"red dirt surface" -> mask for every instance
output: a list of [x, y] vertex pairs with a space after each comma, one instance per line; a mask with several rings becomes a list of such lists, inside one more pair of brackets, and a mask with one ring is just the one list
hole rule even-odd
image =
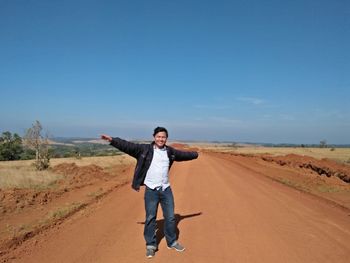
[[0, 255], [13, 248], [45, 229], [57, 223], [65, 218], [69, 213], [61, 218], [57, 218], [56, 213], [72, 207], [76, 210], [82, 208], [98, 199], [112, 190], [130, 181], [129, 172], [132, 167], [129, 165], [117, 165], [110, 168], [108, 172], [96, 165], [78, 166], [74, 163], [63, 163], [52, 168], [53, 172], [63, 175], [63, 179], [57, 181], [55, 185], [47, 189], [42, 190], [38, 189], [0, 189]]
[[[175, 210], [180, 243], [186, 246], [185, 252], [181, 253], [167, 249], [162, 229], [163, 223], [161, 212], [159, 211], [158, 223], [159, 229], [157, 233], [159, 250], [151, 262], [287, 262], [322, 262], [347, 262], [350, 257], [350, 211], [343, 199], [330, 202], [313, 194], [304, 192], [271, 179], [280, 178], [288, 179], [307, 177], [310, 182], [320, 177], [325, 185], [334, 177], [320, 176], [314, 171], [303, 167], [296, 168], [291, 165], [281, 165], [273, 161], [265, 161], [260, 157], [237, 156], [228, 154], [202, 153], [198, 160], [175, 164], [170, 174], [170, 178], [175, 198]], [[126, 185], [111, 190], [107, 195], [56, 225], [39, 233], [15, 248], [2, 255], [1, 262], [124, 262], [146, 262], [143, 234], [144, 211], [143, 192], [136, 192]], [[344, 192], [349, 185], [338, 179]], [[126, 172], [131, 178], [132, 170]]]
[[[344, 181], [337, 176], [337, 174], [349, 175], [349, 166], [327, 159], [319, 160], [311, 157], [294, 155], [279, 156], [261, 155], [248, 155], [224, 153], [216, 153], [222, 158], [231, 160], [230, 159], [234, 158], [242, 165], [249, 169], [266, 176], [274, 180], [290, 186], [299, 190], [313, 194], [333, 202], [337, 205], [348, 208], [350, 209], [350, 184]], [[282, 172], [271, 173], [270, 168]], [[327, 170], [327, 174], [323, 172]], [[254, 165], [251, 164], [253, 160]]]

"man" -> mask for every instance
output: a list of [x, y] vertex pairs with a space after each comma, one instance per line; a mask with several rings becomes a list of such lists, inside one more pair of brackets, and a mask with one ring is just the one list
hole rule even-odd
[[178, 243], [176, 235], [176, 225], [174, 211], [174, 200], [169, 181], [169, 171], [174, 161], [183, 161], [195, 159], [199, 156], [197, 152], [181, 151], [166, 145], [168, 137], [168, 131], [163, 127], [156, 127], [153, 134], [154, 140], [151, 144], [138, 144], [123, 140], [119, 138], [113, 138], [106, 134], [101, 135], [101, 139], [109, 141], [111, 145], [137, 159], [137, 162], [132, 183], [132, 188], [139, 192], [140, 186], [145, 185], [145, 190], [144, 195], [146, 215], [144, 230], [144, 237], [146, 241], [146, 257], [150, 258], [154, 256], [157, 250], [156, 229], [157, 208], [160, 202], [164, 217], [164, 232], [168, 248], [181, 252], [186, 249]]

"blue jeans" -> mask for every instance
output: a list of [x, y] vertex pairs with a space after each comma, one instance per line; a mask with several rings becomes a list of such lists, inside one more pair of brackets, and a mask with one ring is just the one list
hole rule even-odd
[[156, 190], [151, 189], [146, 186], [144, 198], [145, 202], [146, 217], [144, 229], [144, 237], [146, 241], [146, 247], [152, 247], [157, 248], [156, 231], [156, 221], [158, 206], [160, 202], [163, 213], [164, 219], [164, 233], [168, 247], [172, 246], [176, 240], [176, 225], [174, 211], [174, 200], [172, 191], [170, 185], [164, 192], [162, 189]]

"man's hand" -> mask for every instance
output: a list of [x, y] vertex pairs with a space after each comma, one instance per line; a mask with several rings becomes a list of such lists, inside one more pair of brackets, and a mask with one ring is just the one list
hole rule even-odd
[[111, 142], [112, 141], [112, 137], [108, 135], [102, 134], [101, 137], [101, 139]]

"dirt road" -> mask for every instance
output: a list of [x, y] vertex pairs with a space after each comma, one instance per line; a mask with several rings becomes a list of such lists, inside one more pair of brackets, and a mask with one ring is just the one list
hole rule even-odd
[[[132, 190], [129, 185], [117, 189], [94, 205], [88, 207], [59, 225], [31, 239], [7, 256], [12, 256], [11, 262], [85, 262], [231, 262], [310, 262], [349, 262], [350, 254], [350, 212], [317, 198], [286, 186], [272, 180], [247, 167], [247, 163], [242, 163], [237, 159], [228, 160], [212, 154], [203, 153], [198, 160], [175, 164], [171, 172], [171, 181], [175, 199], [179, 235], [179, 239], [186, 248], [185, 252], [181, 253], [167, 249], [164, 237], [159, 230], [158, 237], [160, 239], [159, 250], [151, 260], [145, 258], [145, 247], [143, 237], [144, 207], [143, 202], [143, 190], [138, 193]], [[159, 225], [162, 226], [162, 215], [159, 209]], [[279, 171], [271, 169], [271, 173]]]

